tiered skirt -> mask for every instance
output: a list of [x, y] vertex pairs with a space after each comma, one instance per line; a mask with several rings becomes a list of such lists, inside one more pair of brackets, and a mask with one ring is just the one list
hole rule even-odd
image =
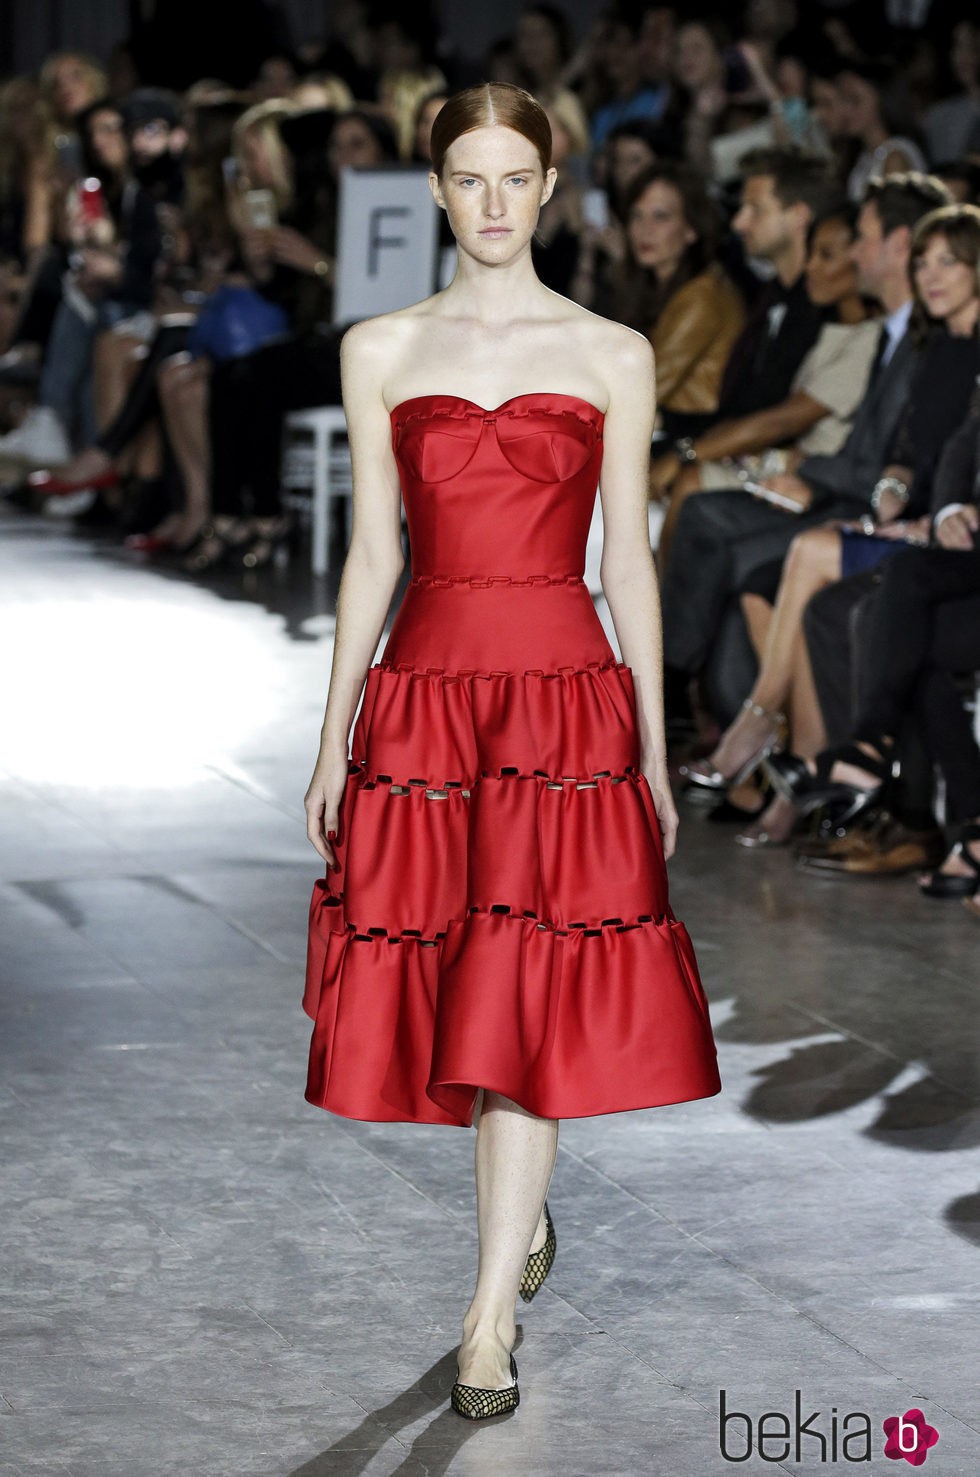
[[613, 659], [551, 671], [500, 672], [424, 670], [384, 660], [369, 669], [352, 745], [335, 849], [337, 867], [315, 883], [311, 900], [304, 1009], [314, 1022], [306, 1100], [356, 1119], [470, 1125], [479, 1087], [503, 1094], [535, 1115], [554, 1118], [589, 1116], [711, 1096], [721, 1089], [708, 1008], [689, 934], [669, 908], [661, 835], [651, 793], [639, 766], [631, 668]]

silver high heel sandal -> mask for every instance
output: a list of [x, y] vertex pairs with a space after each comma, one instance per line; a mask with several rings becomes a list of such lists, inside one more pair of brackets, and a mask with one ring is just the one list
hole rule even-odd
[[720, 794], [731, 788], [736, 788], [747, 780], [763, 761], [768, 758], [779, 746], [786, 719], [784, 712], [766, 709], [748, 698], [742, 704], [742, 709], [771, 722], [775, 731], [732, 776], [726, 776], [715, 768], [707, 766], [707, 760], [679, 766], [678, 772], [684, 780], [698, 787]]

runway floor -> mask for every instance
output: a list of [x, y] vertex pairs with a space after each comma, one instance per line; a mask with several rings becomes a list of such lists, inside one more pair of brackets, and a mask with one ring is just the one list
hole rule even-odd
[[[913, 879], [859, 883], [803, 876], [782, 853], [749, 854], [686, 808], [671, 894], [697, 945], [719, 1047], [723, 1092], [712, 1100], [563, 1123], [550, 1201], [560, 1242], [554, 1272], [531, 1308], [520, 1304], [520, 1410], [486, 1427], [462, 1422], [446, 1403], [476, 1260], [471, 1131], [344, 1121], [303, 1102], [309, 1024], [300, 1008], [308, 896], [322, 865], [305, 838], [302, 800], [314, 760], [329, 671], [333, 602], [299, 570], [205, 586], [132, 561], [110, 542], [11, 510], [0, 516], [0, 768], [1, 1157], [0, 1477], [37, 1473], [92, 1477], [318, 1477], [322, 1474], [487, 1477], [712, 1477], [729, 1471], [815, 1473], [851, 1470], [870, 1439], [872, 1474], [906, 1470], [883, 1456], [885, 1419], [918, 1409], [939, 1435], [924, 1465], [933, 1477], [975, 1477], [980, 1470], [980, 1190], [977, 985], [980, 930], [960, 906], [921, 899]], [[732, 1417], [720, 1441], [720, 1401]]]

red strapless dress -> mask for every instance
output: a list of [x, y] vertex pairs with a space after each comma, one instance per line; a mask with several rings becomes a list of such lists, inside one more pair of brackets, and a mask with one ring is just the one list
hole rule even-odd
[[412, 397], [391, 411], [393, 447], [402, 480], [414, 572], [379, 662], [370, 668], [354, 732], [336, 845], [338, 866], [313, 887], [304, 1009], [314, 1021], [306, 1099], [328, 1110], [355, 1119], [470, 1125], [478, 1087], [500, 1092], [536, 1115], [563, 1119], [709, 1097], [721, 1089], [708, 1008], [689, 935], [670, 910], [659, 823], [640, 763], [632, 668], [617, 661], [581, 576], [602, 458], [603, 414], [591, 403], [566, 393], [536, 392], [517, 396], [491, 411], [450, 393]]

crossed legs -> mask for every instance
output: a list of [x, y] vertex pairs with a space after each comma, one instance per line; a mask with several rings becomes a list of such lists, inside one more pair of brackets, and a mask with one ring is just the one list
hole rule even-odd
[[486, 1389], [505, 1388], [512, 1383], [508, 1362], [516, 1334], [515, 1309], [519, 1285], [529, 1251], [542, 1245], [546, 1236], [542, 1210], [556, 1159], [558, 1120], [536, 1117], [506, 1097], [481, 1089], [474, 1121], [477, 1130], [475, 1152], [479, 1250], [477, 1282], [473, 1297], [463, 1319], [463, 1335], [458, 1358], [461, 1383]]

